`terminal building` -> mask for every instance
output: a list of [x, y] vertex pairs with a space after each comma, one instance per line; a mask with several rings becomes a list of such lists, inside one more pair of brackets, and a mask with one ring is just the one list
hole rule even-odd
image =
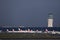
[[28, 33], [33, 32], [35, 33], [37, 30], [38, 32], [38, 33], [42, 31], [43, 32], [47, 31], [48, 32], [54, 32], [55, 30], [55, 32], [60, 34], [60, 27], [54, 27], [53, 24], [53, 14], [51, 13], [48, 14], [48, 20], [47, 18], [48, 22], [48, 23], [47, 27], [2, 27], [1, 25], [0, 30], [3, 32], [8, 32], [6, 31], [10, 32], [8, 31], [17, 32], [30, 32]]

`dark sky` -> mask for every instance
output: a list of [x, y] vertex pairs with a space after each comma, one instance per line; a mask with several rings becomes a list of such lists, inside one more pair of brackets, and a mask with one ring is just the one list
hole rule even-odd
[[20, 25], [29, 26], [27, 25], [31, 26], [35, 26], [46, 27], [47, 25], [48, 12], [49, 13], [53, 13], [54, 19], [54, 26], [59, 27], [60, 25], [60, 0], [0, 0], [0, 25], [5, 24], [9, 25], [10, 24]]

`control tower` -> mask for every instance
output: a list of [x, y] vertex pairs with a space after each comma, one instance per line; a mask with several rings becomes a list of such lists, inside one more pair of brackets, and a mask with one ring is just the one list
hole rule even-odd
[[53, 15], [54, 14], [50, 13], [48, 15], [48, 27], [53, 27]]

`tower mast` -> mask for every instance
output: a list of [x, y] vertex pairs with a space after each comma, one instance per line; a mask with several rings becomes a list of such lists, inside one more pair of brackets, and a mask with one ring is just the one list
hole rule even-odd
[[53, 15], [54, 14], [50, 13], [48, 15], [48, 27], [53, 27]]

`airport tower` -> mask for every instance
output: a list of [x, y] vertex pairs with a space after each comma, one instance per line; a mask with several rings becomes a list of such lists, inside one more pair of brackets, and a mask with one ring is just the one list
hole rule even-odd
[[53, 27], [53, 15], [54, 14], [50, 13], [48, 15], [48, 27]]

